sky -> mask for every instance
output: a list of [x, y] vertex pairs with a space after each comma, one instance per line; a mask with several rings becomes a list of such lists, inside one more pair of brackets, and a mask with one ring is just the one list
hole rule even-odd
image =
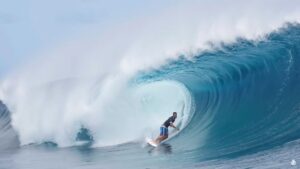
[[0, 78], [6, 74], [37, 56], [42, 51], [49, 51], [58, 44], [76, 37], [81, 36], [90, 31], [99, 31], [116, 26], [121, 22], [125, 22], [129, 20], [133, 20], [142, 15], [149, 15], [169, 6], [176, 3], [176, 0], [153, 0], [149, 1], [131, 0], [105, 0], [42, 0], [28, 0], [24, 1], [20, 0], [0, 0]]

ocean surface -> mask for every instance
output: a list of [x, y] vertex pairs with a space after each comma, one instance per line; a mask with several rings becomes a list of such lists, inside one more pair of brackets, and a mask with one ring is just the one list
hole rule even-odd
[[[125, 169], [191, 168], [298, 168], [297, 164], [292, 166], [290, 161], [294, 160], [300, 164], [300, 24], [286, 24], [281, 28], [268, 34], [261, 40], [248, 40], [241, 38], [232, 43], [225, 43], [188, 58], [183, 55], [175, 59], [171, 59], [165, 64], [157, 68], [137, 72], [127, 81], [120, 80], [121, 86], [113, 86], [115, 93], [112, 98], [104, 95], [111, 83], [102, 83], [101, 78], [83, 80], [79, 79], [63, 79], [33, 87], [17, 96], [21, 100], [15, 101], [15, 97], [8, 97], [0, 103], [0, 169], [7, 169]], [[170, 138], [156, 149], [146, 144], [145, 138], [158, 136], [160, 124], [171, 115], [173, 111], [178, 111], [178, 118], [175, 123], [180, 128], [180, 132], [170, 131]]]

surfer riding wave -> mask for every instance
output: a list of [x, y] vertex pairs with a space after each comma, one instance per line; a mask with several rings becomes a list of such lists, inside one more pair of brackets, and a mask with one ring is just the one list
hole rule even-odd
[[178, 129], [174, 124], [175, 121], [177, 117], [177, 112], [173, 112], [173, 115], [166, 120], [160, 128], [160, 135], [156, 138], [155, 143], [158, 144], [164, 140], [168, 138], [168, 127], [170, 126], [174, 128], [179, 131], [179, 127]]

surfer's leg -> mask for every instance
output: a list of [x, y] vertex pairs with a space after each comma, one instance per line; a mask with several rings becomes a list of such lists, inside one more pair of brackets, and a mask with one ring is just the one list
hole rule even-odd
[[168, 138], [168, 132], [167, 128], [163, 127], [161, 127], [160, 130], [160, 135], [157, 139], [156, 142], [158, 144], [164, 140]]
[[164, 136], [158, 136], [158, 138], [154, 141], [158, 144], [161, 142], [163, 138], [162, 137]]
[[160, 134], [155, 140], [155, 141], [158, 145], [161, 141], [163, 136], [164, 131], [163, 127], [160, 127]]
[[159, 143], [162, 137], [160, 134], [155, 140], [156, 143]]
[[159, 143], [168, 138], [168, 136], [162, 136], [162, 138], [161, 138]]
[[168, 130], [169, 129], [165, 128], [164, 129], [163, 135], [160, 141], [161, 142], [166, 139], [168, 138]]

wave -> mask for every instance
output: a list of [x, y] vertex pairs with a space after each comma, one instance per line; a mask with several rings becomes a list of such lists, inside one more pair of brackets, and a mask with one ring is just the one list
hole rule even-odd
[[[148, 135], [155, 136], [161, 123], [174, 111], [180, 112], [177, 122], [182, 130], [168, 141], [178, 148], [177, 155], [195, 161], [222, 157], [237, 156], [272, 148], [294, 140], [298, 140], [300, 136], [299, 115], [300, 103], [298, 81], [299, 81], [300, 33], [299, 19], [297, 2], [290, 3], [291, 6], [285, 6], [286, 2], [276, 1], [276, 4], [265, 11], [262, 4], [256, 2], [257, 15], [251, 15], [252, 8], [238, 3], [224, 12], [218, 8], [231, 5], [226, 4], [215, 6], [208, 2], [206, 10], [197, 10], [189, 4], [172, 8], [159, 17], [149, 18], [150, 22], [141, 22], [145, 26], [132, 35], [128, 31], [136, 30], [136, 23], [132, 23], [115, 32], [109, 32], [98, 40], [87, 43], [81, 41], [66, 45], [67, 47], [48, 54], [37, 61], [29, 61], [29, 65], [24, 67], [15, 74], [11, 74], [2, 81], [0, 87], [0, 99], [7, 105], [0, 104], [0, 138], [8, 142], [0, 142], [0, 148], [10, 145], [16, 147], [20, 145], [50, 143], [62, 147], [78, 145], [83, 141], [91, 142], [94, 147], [113, 146], [130, 142], [138, 142]], [[183, 19], [178, 23], [172, 19], [179, 7]], [[294, 23], [282, 25], [289, 21]], [[211, 11], [217, 11], [213, 15]], [[282, 12], [278, 7], [282, 7]]]
[[[178, 123], [183, 130], [169, 141], [186, 151], [190, 150], [195, 153], [192, 157], [196, 159], [227, 155], [237, 155], [266, 149], [299, 138], [298, 114], [299, 110], [299, 89], [297, 85], [299, 78], [299, 25], [290, 24], [278, 31], [270, 34], [262, 41], [250, 41], [241, 39], [236, 43], [205, 52], [190, 59], [184, 57], [174, 60], [157, 70], [140, 72], [133, 78], [129, 79], [125, 76], [117, 76], [109, 78], [85, 79], [67, 79], [27, 88], [17, 88], [17, 95], [10, 95], [5, 100], [9, 103], [18, 103], [7, 105], [12, 112], [11, 116], [13, 120], [12, 124], [7, 112], [2, 117], [3, 129], [11, 124], [18, 134], [21, 145], [36, 143], [52, 142], [62, 147], [76, 145], [83, 140], [93, 141], [94, 146], [105, 146], [138, 141], [147, 135], [156, 136], [158, 125], [174, 111], [179, 111], [179, 118]], [[182, 105], [186, 107], [181, 113]]]
[[300, 55], [300, 27], [297, 25], [289, 25], [279, 31], [269, 34], [265, 40], [257, 42], [240, 39], [237, 43], [223, 46], [222, 49], [203, 53], [195, 57], [191, 60], [187, 60], [183, 57], [179, 60], [175, 60], [161, 69], [143, 74], [139, 78], [143, 80], [148, 79], [157, 80], [170, 79], [178, 81], [186, 86], [192, 94], [194, 99], [196, 109], [193, 117], [187, 127], [174, 139], [170, 141], [171, 144], [182, 149], [184, 158], [196, 160], [226, 157], [234, 157], [269, 149], [300, 138], [300, 124], [299, 126], [300, 101], [299, 73]]

